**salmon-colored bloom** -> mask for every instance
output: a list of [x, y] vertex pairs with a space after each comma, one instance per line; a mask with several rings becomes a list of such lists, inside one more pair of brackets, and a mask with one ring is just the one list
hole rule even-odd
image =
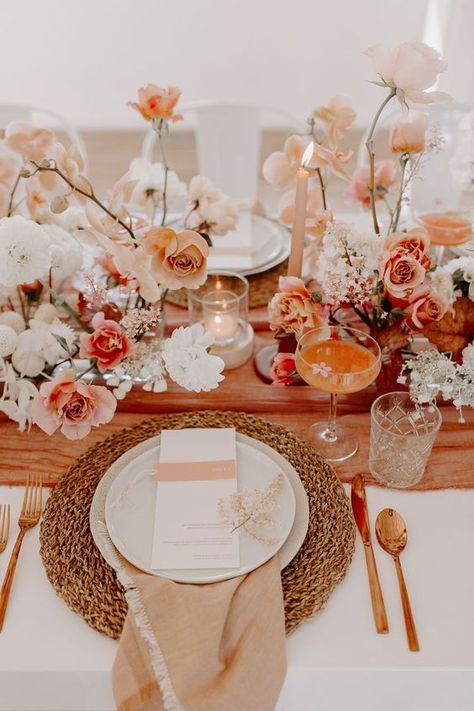
[[412, 330], [421, 330], [430, 323], [441, 320], [446, 313], [449, 307], [449, 301], [444, 295], [431, 291], [429, 285], [422, 285], [415, 289], [410, 296], [406, 319], [406, 323]]
[[80, 358], [97, 358], [97, 369], [102, 373], [107, 370], [116, 366], [125, 358], [133, 352], [134, 345], [127, 336], [120, 325], [114, 320], [106, 319], [103, 312], [100, 312], [95, 314], [92, 320], [93, 333], [82, 333], [80, 337]]
[[420, 113], [412, 113], [407, 119], [398, 121], [393, 127], [390, 137], [390, 148], [393, 153], [421, 153], [425, 147], [425, 134], [428, 122], [428, 115]]
[[155, 119], [163, 119], [175, 122], [183, 119], [182, 115], [174, 113], [174, 109], [181, 95], [181, 91], [177, 87], [171, 86], [167, 88], [162, 88], [152, 84], [148, 84], [145, 88], [138, 89], [138, 102], [128, 102], [128, 105], [138, 111], [146, 121], [151, 121]]
[[[370, 209], [370, 171], [369, 166], [363, 166], [354, 172], [351, 184], [345, 192], [344, 196], [348, 203], [357, 203], [361, 205], [366, 209]], [[384, 160], [375, 162], [374, 187], [375, 200], [382, 200], [390, 190], [397, 183], [397, 169], [393, 160]]]

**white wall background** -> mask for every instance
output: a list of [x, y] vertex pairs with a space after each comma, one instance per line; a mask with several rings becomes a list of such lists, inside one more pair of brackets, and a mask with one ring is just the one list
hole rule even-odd
[[423, 38], [428, 0], [2, 0], [0, 37], [1, 102], [30, 104], [57, 111], [77, 127], [141, 127], [139, 116], [125, 105], [127, 100], [135, 98], [136, 88], [150, 82], [162, 85], [175, 84], [182, 89], [184, 102], [198, 99], [230, 99], [284, 108], [302, 119], [317, 104], [337, 92], [349, 93], [355, 100], [360, 118], [364, 122], [380, 99], [379, 90], [365, 81], [373, 78], [369, 60], [360, 52], [372, 44]]

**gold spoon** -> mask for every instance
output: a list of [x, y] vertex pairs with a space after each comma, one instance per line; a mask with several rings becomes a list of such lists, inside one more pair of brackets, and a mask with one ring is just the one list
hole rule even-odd
[[382, 548], [394, 559], [399, 585], [402, 604], [409, 647], [410, 651], [419, 651], [420, 649], [406, 586], [399, 557], [406, 545], [407, 541], [407, 531], [405, 523], [403, 519], [394, 509], [386, 508], [378, 514], [375, 525], [377, 538]]

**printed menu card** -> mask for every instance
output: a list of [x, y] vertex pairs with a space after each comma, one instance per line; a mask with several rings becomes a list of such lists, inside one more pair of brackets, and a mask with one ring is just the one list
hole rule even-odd
[[240, 566], [239, 536], [221, 519], [218, 508], [219, 499], [228, 497], [237, 492], [236, 443], [235, 430], [230, 428], [214, 428], [204, 429], [162, 430], [158, 464], [156, 468], [157, 481], [155, 519], [151, 567], [157, 569], [185, 569], [234, 568]]

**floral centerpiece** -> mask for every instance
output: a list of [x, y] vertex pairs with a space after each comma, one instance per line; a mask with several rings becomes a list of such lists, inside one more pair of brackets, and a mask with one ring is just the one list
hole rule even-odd
[[[187, 189], [166, 163], [165, 140], [170, 124], [183, 118], [174, 111], [181, 92], [149, 85], [139, 91], [139, 102], [131, 104], [156, 131], [162, 160], [154, 165], [142, 159], [133, 161], [129, 170], [101, 200], [84, 172], [84, 160], [76, 146], [65, 146], [51, 131], [22, 121], [13, 121], [3, 131], [0, 152], [0, 410], [17, 423], [22, 431], [34, 423], [49, 435], [59, 429], [69, 439], [83, 438], [94, 427], [110, 421], [118, 403], [137, 381], [147, 390], [160, 392], [167, 387], [166, 375], [184, 388], [198, 392], [215, 388], [222, 379], [223, 360], [208, 353], [213, 338], [199, 325], [175, 330], [169, 339], [158, 336], [167, 291], [184, 287], [194, 290], [204, 283], [211, 236], [224, 234], [235, 226], [237, 213], [231, 201], [203, 176], [195, 176]], [[106, 384], [94, 382], [98, 375]]]
[[[283, 151], [271, 155], [264, 164], [263, 175], [274, 188], [285, 191], [279, 201], [278, 214], [280, 222], [291, 226], [293, 220], [294, 180], [304, 151], [309, 142], [314, 142], [313, 156], [306, 168], [312, 172], [307, 200], [305, 270], [312, 283], [307, 287], [301, 280], [281, 279], [279, 291], [269, 305], [270, 326], [279, 340], [292, 334], [297, 338], [321, 321], [344, 324], [356, 321], [367, 329], [381, 346], [384, 364], [379, 381], [380, 389], [392, 389], [402, 366], [402, 352], [411, 342], [414, 334], [421, 333], [433, 341], [449, 314], [454, 313], [452, 289], [444, 272], [435, 268], [427, 232], [422, 228], [409, 229], [404, 222], [404, 207], [408, 202], [410, 185], [431, 153], [442, 149], [442, 139], [436, 126], [429, 127], [427, 114], [413, 110], [414, 106], [448, 100], [447, 94], [429, 90], [447, 65], [435, 50], [422, 43], [405, 43], [392, 50], [380, 45], [366, 50], [378, 78], [372, 82], [386, 93], [372, 121], [366, 138], [367, 164], [359, 168], [351, 175], [346, 167], [352, 154], [341, 147], [345, 135], [357, 116], [349, 98], [338, 95], [313, 111], [305, 133], [288, 137]], [[342, 178], [348, 185], [344, 195], [348, 201], [356, 203], [369, 213], [372, 229], [363, 233], [335, 217], [329, 202], [330, 176]], [[394, 158], [378, 161], [374, 149], [374, 138], [381, 116], [394, 101], [398, 101], [405, 115], [391, 126], [388, 147]], [[273, 374], [276, 383], [289, 384], [298, 381], [290, 348], [275, 359]]]

